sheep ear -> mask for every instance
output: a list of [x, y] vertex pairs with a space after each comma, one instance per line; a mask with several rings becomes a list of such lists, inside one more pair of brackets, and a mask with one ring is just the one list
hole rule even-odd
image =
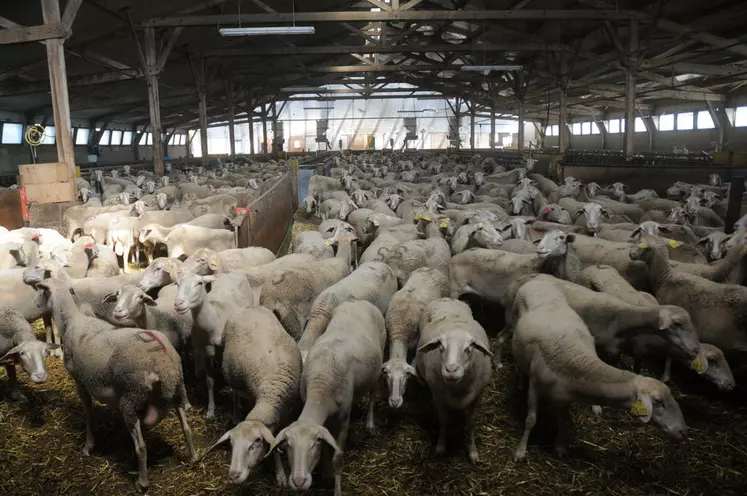
[[572, 243], [574, 242], [576, 238], [575, 234], [572, 234], [570, 233], [566, 235], [566, 242], [568, 243]]
[[262, 437], [271, 447], [273, 443], [274, 443], [275, 439], [271, 432], [264, 424], [259, 424], [258, 422], [257, 427]]
[[320, 434], [322, 439], [331, 447], [332, 447], [336, 454], [342, 454], [342, 450], [339, 446], [336, 441], [332, 436], [330, 432], [324, 427], [320, 425]]
[[602, 209], [602, 213], [604, 217], [606, 217], [608, 220], [611, 216], [611, 213], [606, 209]]
[[106, 295], [102, 301], [104, 303], [112, 303], [117, 301], [119, 293], [119, 291], [115, 292], [113, 292]]
[[709, 240], [709, 238], [707, 237], [703, 237], [696, 242], [695, 246], [702, 246], [707, 244]]
[[157, 304], [155, 300], [150, 296], [146, 294], [143, 294], [143, 302], [147, 305], [152, 306], [156, 306]]
[[287, 436], [286, 434], [287, 428], [285, 428], [276, 436], [270, 446], [270, 448], [264, 457], [267, 458], [271, 454], [273, 450], [286, 441]]
[[640, 235], [642, 233], [642, 229], [639, 227], [638, 227], [631, 233], [630, 238], [631, 239], [633, 239]]
[[473, 339], [470, 345], [483, 353], [488, 356], [492, 358], [493, 354], [489, 349], [489, 348], [482, 343], [479, 342]]
[[636, 401], [631, 405], [630, 413], [644, 423], [648, 423], [652, 417], [653, 409], [652, 401], [648, 395], [639, 395]]
[[4, 356], [0, 357], [0, 365], [14, 365], [16, 361], [18, 353], [20, 352], [20, 345], [14, 347], [7, 352]]
[[203, 457], [209, 452], [217, 446], [225, 442], [230, 439], [231, 430], [230, 430], [226, 432], [214, 443], [203, 452]]
[[578, 209], [572, 216], [572, 220], [575, 221], [580, 215], [584, 213], [584, 210], [582, 209]]
[[441, 345], [441, 338], [437, 337], [424, 344], [417, 349], [417, 352], [428, 352], [433, 350]]
[[670, 234], [672, 233], [672, 230], [669, 228], [665, 226], [660, 225], [658, 228], [659, 231], [663, 233]]

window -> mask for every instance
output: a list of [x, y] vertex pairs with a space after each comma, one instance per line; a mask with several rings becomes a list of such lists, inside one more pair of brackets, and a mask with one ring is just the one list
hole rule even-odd
[[694, 116], [693, 112], [687, 112], [685, 113], [681, 113], [677, 114], [677, 130], [690, 130], [694, 129]]
[[54, 126], [46, 126], [45, 129], [41, 144], [48, 145], [54, 145], [56, 136], [56, 130]]
[[2, 144], [22, 144], [23, 124], [13, 123], [9, 123], [5, 122], [2, 127]]
[[591, 122], [584, 122], [582, 123], [581, 124], [581, 134], [583, 135], [587, 135], [591, 134]]
[[[152, 133], [146, 133], [145, 136], [144, 143], [147, 147], [148, 146], [152, 145]], [[141, 138], [141, 143], [142, 145], [143, 141]]]
[[674, 131], [674, 114], [662, 114], [659, 119], [659, 131]]
[[186, 143], [186, 135], [182, 134], [179, 135], [178, 145], [185, 145]]
[[573, 123], [572, 126], [572, 132], [574, 135], [578, 135], [582, 134], [581, 123]]
[[169, 141], [169, 145], [174, 145], [176, 144], [177, 136], [176, 134], [173, 134], [170, 139]]
[[596, 135], [601, 134], [601, 132], [596, 122], [591, 122], [591, 134]]
[[101, 137], [99, 141], [99, 145], [102, 146], [106, 146], [110, 144], [111, 132], [110, 130], [104, 130], [101, 135]]
[[747, 106], [743, 106], [735, 108], [734, 127], [747, 127]]
[[111, 133], [111, 145], [114, 146], [118, 146], [121, 144], [122, 140], [122, 131], [120, 130], [112, 130]]
[[635, 119], [634, 132], [647, 132], [646, 124], [645, 123], [643, 119], [639, 117], [636, 117]]
[[608, 133], [613, 134], [619, 134], [621, 131], [621, 120], [619, 119], [613, 119], [608, 121], [607, 125], [607, 129]]
[[87, 145], [90, 133], [90, 129], [78, 128], [75, 138], [75, 145]]
[[128, 131], [124, 131], [123, 134], [122, 145], [128, 146], [132, 144], [132, 132]]
[[711, 116], [709, 111], [699, 111], [697, 114], [697, 129], [711, 129], [715, 128], [715, 124]]

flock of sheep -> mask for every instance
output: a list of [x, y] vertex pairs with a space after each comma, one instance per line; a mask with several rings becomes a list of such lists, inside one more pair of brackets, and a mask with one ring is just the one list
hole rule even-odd
[[[24, 399], [16, 384], [16, 364], [37, 384], [47, 380], [45, 355], [61, 355], [82, 403], [86, 421], [85, 455], [95, 448], [92, 399], [118, 409], [133, 440], [138, 462], [138, 487], [148, 488], [146, 448], [142, 431], [176, 409], [192, 460], [198, 457], [184, 411], [190, 408], [184, 377], [205, 383], [208, 396], [207, 419], [216, 416], [215, 389], [224, 382], [233, 392], [235, 425], [213, 444], [231, 443], [229, 482], [241, 485], [264, 459], [272, 455], [278, 485], [305, 491], [312, 486], [312, 472], [322, 457], [334, 478], [335, 495], [341, 494], [343, 456], [353, 403], [369, 396], [366, 427], [374, 429], [374, 400], [381, 377], [386, 381], [390, 408], [402, 408], [408, 383], [414, 379], [429, 388], [441, 426], [435, 451], [443, 455], [456, 413], [465, 414], [468, 458], [478, 463], [477, 407], [495, 366], [503, 367], [502, 349], [510, 338], [514, 361], [527, 380], [527, 417], [513, 459], [525, 459], [540, 400], [553, 404], [558, 414], [557, 456], [567, 455], [573, 404], [624, 409], [644, 423], [653, 423], [677, 441], [687, 437], [687, 425], [668, 386], [673, 362], [724, 391], [734, 390], [735, 380], [725, 357], [747, 351], [747, 272], [744, 260], [747, 220], [739, 219], [732, 235], [723, 233], [727, 189], [716, 175], [705, 185], [675, 183], [662, 199], [653, 189], [630, 194], [621, 182], [605, 187], [568, 178], [560, 185], [532, 171], [532, 161], [506, 172], [491, 158], [438, 155], [361, 155], [336, 158], [328, 174], [312, 176], [302, 210], [321, 219], [318, 230], [302, 232], [293, 240], [292, 253], [278, 258], [266, 248], [236, 248], [236, 195], [260, 196], [288, 170], [286, 163], [253, 163], [241, 158], [206, 169], [168, 170], [164, 178], [132, 174], [129, 166], [106, 177], [100, 170], [77, 185], [83, 203], [65, 213], [67, 238], [53, 230], [26, 228], [0, 233], [0, 281], [7, 290], [0, 297], [0, 362], [6, 366], [13, 398]], [[492, 351], [486, 332], [460, 297], [470, 293], [505, 309], [505, 324]], [[639, 375], [644, 358], [666, 364], [661, 380]], [[44, 318], [47, 342], [38, 341], [28, 323]], [[144, 272], [130, 272], [128, 261], [139, 262], [143, 253], [148, 264]], [[635, 373], [619, 368], [621, 355], [633, 356]], [[247, 399], [252, 409], [243, 417], [242, 399]]]

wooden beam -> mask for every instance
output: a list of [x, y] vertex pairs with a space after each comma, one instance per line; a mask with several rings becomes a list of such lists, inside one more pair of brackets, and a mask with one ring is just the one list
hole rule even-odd
[[178, 27], [172, 31], [166, 44], [162, 52], [159, 57], [157, 66], [159, 74], [163, 71], [166, 64], [169, 56], [173, 49], [176, 41], [182, 32], [184, 28]]
[[253, 111], [254, 107], [252, 95], [251, 91], [247, 88], [245, 88], [245, 106], [249, 128], [250, 148], [250, 154], [254, 155], [255, 151], [254, 144], [254, 132]]
[[596, 10], [568, 9], [546, 10], [397, 10], [376, 12], [364, 11], [299, 12], [291, 13], [274, 13], [223, 15], [201, 15], [152, 18], [141, 23], [141, 27], [159, 27], [180, 26], [195, 27], [200, 26], [268, 24], [294, 22], [300, 23], [345, 22], [374, 22], [419, 21], [444, 22], [486, 20], [616, 20], [647, 19], [647, 15], [635, 11], [625, 10], [612, 10]]
[[66, 36], [66, 32], [60, 22], [54, 23], [45, 23], [44, 25], [29, 27], [23, 27], [0, 30], [0, 45], [7, 44], [21, 43], [63, 38]]
[[156, 50], [156, 36], [154, 27], [145, 29], [145, 61], [146, 65], [143, 69], [146, 74], [146, 78], [148, 87], [150, 123], [152, 138], [153, 161], [155, 174], [160, 177], [164, 175], [164, 160], [163, 131], [161, 122], [160, 101], [158, 78], [158, 58]]
[[61, 18], [62, 28], [68, 33], [67, 38], [71, 33], [71, 29], [74, 21], [76, 17], [83, 0], [68, 0]]
[[623, 149], [626, 157], [632, 157], [634, 150], [635, 100], [636, 96], [636, 76], [635, 72], [636, 62], [636, 55], [638, 51], [638, 20], [631, 20], [629, 26], [629, 49], [628, 66], [625, 75], [625, 100], [626, 104], [625, 115], [624, 145]]
[[[58, 162], [65, 163], [70, 181], [76, 176], [74, 151], [67, 82], [65, 54], [63, 47], [64, 39], [60, 37], [48, 41], [46, 45], [47, 57], [49, 67], [51, 96], [53, 106], [56, 135], [56, 143]], [[61, 20], [58, 0], [42, 0], [42, 12], [45, 25], [60, 25]]]
[[649, 69], [669, 72], [673, 71], [679, 73], [719, 76], [745, 76], [747, 79], [747, 66], [741, 65], [712, 65], [683, 62], [679, 62], [671, 64], [664, 64], [659, 60], [649, 60], [641, 63], [640, 67], [644, 69]]
[[233, 78], [230, 72], [227, 74], [223, 73], [222, 76], [226, 97], [228, 104], [228, 112], [229, 116], [228, 123], [229, 135], [230, 155], [233, 156], [236, 154], [235, 147], [235, 120], [234, 97]]

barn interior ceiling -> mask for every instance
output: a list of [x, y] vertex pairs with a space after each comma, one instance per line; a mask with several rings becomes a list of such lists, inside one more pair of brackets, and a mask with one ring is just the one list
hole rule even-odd
[[[747, 92], [747, 37], [743, 29], [747, 6], [743, 0], [671, 0], [317, 0], [313, 2], [286, 0], [70, 0], [61, 3], [79, 5], [65, 49], [72, 118], [100, 123], [113, 121], [145, 126], [150, 123], [147, 76], [157, 76], [163, 128], [198, 128], [200, 94], [204, 94], [209, 123], [226, 121], [232, 102], [238, 116], [251, 107], [257, 116], [269, 111], [270, 103], [292, 99], [371, 98], [442, 96], [462, 100], [480, 112], [495, 111], [497, 115], [518, 115], [520, 107], [526, 119], [543, 120], [558, 114], [562, 94], [570, 115], [601, 116], [605, 111], [626, 108], [626, 85], [634, 89], [635, 109], [646, 114], [658, 106], [685, 101], [726, 102]], [[26, 28], [26, 36], [39, 36], [39, 42], [0, 44], [0, 108], [33, 116], [53, 114], [43, 34]], [[9, 43], [21, 28], [43, 25], [40, 2], [2, 2], [0, 14], [0, 43]], [[293, 26], [314, 26], [315, 34], [225, 37], [218, 32], [221, 27]], [[463, 71], [462, 66], [522, 66], [518, 71]]]

